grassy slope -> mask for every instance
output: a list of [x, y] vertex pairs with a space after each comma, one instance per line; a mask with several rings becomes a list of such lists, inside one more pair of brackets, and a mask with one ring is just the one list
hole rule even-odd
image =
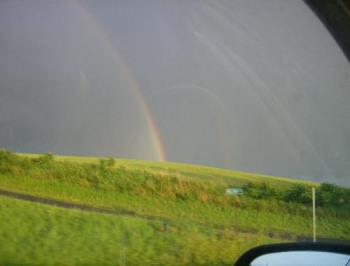
[[[125, 246], [128, 251], [129, 265], [137, 261], [154, 261], [160, 264], [168, 259], [176, 265], [200, 263], [202, 257], [211, 265], [225, 265], [244, 249], [258, 244], [277, 241], [282, 237], [291, 240], [297, 236], [309, 236], [311, 231], [310, 209], [306, 206], [261, 200], [257, 201], [246, 197], [227, 197], [224, 193], [224, 188], [251, 182], [264, 182], [282, 191], [292, 185], [297, 183], [309, 186], [318, 184], [309, 182], [237, 172], [228, 170], [182, 164], [149, 162], [130, 160], [118, 160], [110, 175], [100, 176], [98, 168], [99, 159], [92, 158], [55, 156], [55, 161], [49, 167], [37, 166], [26, 170], [21, 166], [13, 166], [10, 172], [0, 174], [0, 188], [46, 197], [111, 209], [124, 208], [139, 214], [157, 216], [159, 220], [147, 221], [129, 217], [118, 217], [65, 210], [0, 197], [2, 207], [0, 216], [9, 218], [0, 222], [0, 246], [7, 242], [12, 243], [0, 256], [12, 260], [23, 240], [29, 240], [30, 245], [26, 245], [27, 249], [19, 258], [25, 258], [29, 262], [43, 254], [42, 261], [49, 259], [55, 262], [59, 259], [61, 252], [57, 247], [73, 247], [66, 250], [67, 264], [91, 259], [108, 264], [120, 255], [115, 243], [122, 233], [128, 235]], [[349, 217], [339, 217], [325, 211], [319, 219], [318, 230], [320, 236], [343, 239], [349, 239], [350, 226]], [[37, 232], [46, 231], [55, 233], [58, 238], [43, 237]], [[164, 230], [164, 221], [168, 221], [166, 227], [173, 228], [164, 235], [159, 235], [157, 230]], [[177, 243], [177, 249], [181, 250], [181, 259], [176, 257], [171, 243]], [[107, 233], [111, 225], [119, 236]], [[97, 248], [96, 255], [85, 254], [89, 248], [93, 251]], [[19, 158], [37, 158], [38, 155], [23, 155]], [[76, 221], [82, 229], [83, 234], [77, 233]], [[101, 243], [100, 250], [90, 239], [98, 238], [94, 243]], [[13, 230], [18, 227], [23, 228], [14, 235]], [[51, 246], [52, 254], [46, 251], [47, 246]], [[108, 251], [106, 256], [102, 254], [102, 250]], [[218, 232], [227, 232], [223, 235], [218, 236]], [[29, 232], [32, 227], [38, 231]], [[147, 237], [142, 235], [144, 231], [148, 233]], [[85, 244], [89, 247], [81, 249]]]
[[[211, 179], [216, 182], [229, 183], [233, 181], [242, 184], [248, 181], [257, 182], [264, 182], [270, 184], [284, 187], [292, 184], [318, 185], [318, 183], [309, 181], [292, 179], [285, 177], [268, 176], [260, 174], [236, 171], [227, 169], [181, 163], [167, 162], [157, 162], [140, 160], [122, 159], [116, 159], [116, 167], [123, 166], [129, 169], [138, 170], [142, 169], [153, 172], [158, 174], [161, 173], [167, 174], [172, 173], [180, 174], [184, 177], [191, 179]], [[99, 163], [100, 158], [96, 157], [68, 156], [57, 156], [54, 157], [58, 161], [66, 162], [89, 163]], [[40, 154], [35, 154], [21, 153], [17, 155], [29, 158], [37, 158], [41, 156]]]

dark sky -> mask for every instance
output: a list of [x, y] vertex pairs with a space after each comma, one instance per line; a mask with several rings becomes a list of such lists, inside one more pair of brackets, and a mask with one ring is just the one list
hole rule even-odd
[[62, 154], [93, 155], [155, 160], [160, 160], [160, 141], [167, 160], [192, 163], [299, 178], [350, 184], [350, 66], [344, 55], [323, 25], [302, 1], [258, 0], [201, 0], [55, 1], [0, 1], [0, 146], [20, 152], [52, 152]]

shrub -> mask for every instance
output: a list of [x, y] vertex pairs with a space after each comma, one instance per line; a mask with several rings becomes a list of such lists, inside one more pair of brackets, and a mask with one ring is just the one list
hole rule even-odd
[[335, 207], [340, 206], [348, 206], [350, 202], [350, 189], [340, 187], [336, 185], [328, 183], [322, 183], [318, 189], [317, 192], [317, 203], [323, 206], [331, 206]]
[[50, 163], [54, 162], [54, 155], [51, 153], [46, 153], [48, 154], [44, 154], [39, 157], [32, 160], [33, 162], [39, 164], [39, 165], [43, 165], [52, 164]]
[[13, 167], [14, 163], [15, 164], [17, 157], [14, 153], [10, 152], [11, 151], [1, 149], [0, 152], [0, 173], [12, 173]]
[[0, 149], [0, 162], [5, 162], [7, 163], [12, 162], [16, 159], [17, 155], [12, 152], [9, 151], [4, 149]]
[[284, 200], [288, 202], [293, 202], [305, 204], [311, 204], [312, 198], [311, 193], [311, 189], [308, 188], [308, 187], [301, 185], [293, 185], [291, 188], [286, 191], [283, 197]]
[[277, 198], [277, 194], [276, 190], [271, 187], [267, 184], [266, 183], [256, 184], [250, 182], [246, 184], [242, 187], [242, 188], [246, 195], [256, 199], [264, 199]]
[[111, 167], [113, 167], [115, 164], [115, 159], [113, 157], [109, 156], [108, 158], [107, 156], [106, 162], [106, 166]]

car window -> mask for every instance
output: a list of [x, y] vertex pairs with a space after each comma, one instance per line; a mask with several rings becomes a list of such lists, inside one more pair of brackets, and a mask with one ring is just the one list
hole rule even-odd
[[[237, 0], [145, 1], [40, 1], [0, 1], [0, 247], [0, 265], [230, 265], [245, 251], [260, 244], [316, 239], [325, 240], [349, 241], [350, 195], [349, 184], [350, 136], [350, 71], [345, 27], [337, 31], [350, 16], [348, 0], [314, 7], [312, 1]], [[321, 19], [316, 15], [323, 10], [339, 18], [336, 26], [328, 26], [329, 19]], [[313, 224], [312, 188], [315, 192], [316, 211]]]

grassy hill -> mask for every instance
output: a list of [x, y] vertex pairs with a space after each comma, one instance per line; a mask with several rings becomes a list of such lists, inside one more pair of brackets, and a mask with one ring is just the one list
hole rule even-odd
[[[186, 164], [152, 162], [106, 158], [97, 158], [26, 154], [17, 154], [2, 150], [0, 154], [0, 225], [0, 247], [0, 264], [15, 265], [19, 264], [78, 265], [98, 264], [103, 265], [135, 265], [140, 263], [146, 265], [231, 265], [240, 253], [256, 245], [310, 237], [312, 230], [310, 202], [311, 186], [317, 187], [319, 201], [318, 216], [318, 236], [326, 238], [350, 240], [350, 230], [349, 189], [303, 181]], [[245, 195], [231, 196], [224, 194], [227, 187], [242, 187]]]

